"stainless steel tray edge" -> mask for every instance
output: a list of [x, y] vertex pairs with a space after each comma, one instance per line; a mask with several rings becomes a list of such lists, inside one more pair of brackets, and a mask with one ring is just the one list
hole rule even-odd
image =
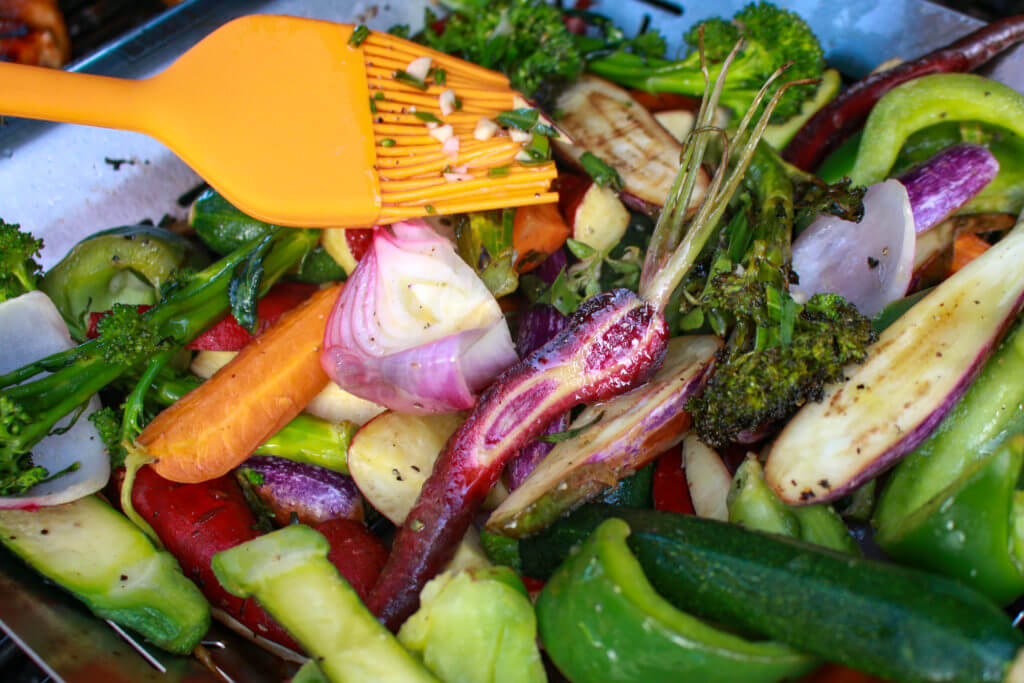
[[[98, 229], [171, 215], [181, 217], [187, 208], [176, 200], [201, 181], [192, 171], [155, 140], [141, 135], [110, 130], [12, 120], [0, 130], [0, 218], [21, 224], [45, 239], [44, 266], [53, 265], [76, 241]], [[55, 681], [191, 681], [218, 680], [194, 659], [155, 653], [169, 670], [161, 676], [114, 633], [73, 599], [29, 570], [9, 554], [0, 549], [0, 626], [37, 660]], [[368, 21], [373, 28], [385, 29], [396, 23], [419, 24], [425, 2], [352, 2], [341, 0], [189, 0], [71, 66], [73, 70], [139, 79], [155, 72], [222, 23], [233, 17], [255, 11], [291, 14], [344, 21]], [[831, 61], [852, 75], [863, 75], [877, 63], [894, 56], [913, 57], [974, 29], [980, 22], [921, 0], [849, 0], [843, 3], [819, 0], [784, 0], [778, 3], [802, 13], [819, 34]], [[627, 30], [635, 30], [648, 14], [652, 25], [677, 42], [685, 29], [702, 18], [735, 13], [747, 0], [684, 3], [684, 13], [677, 15], [637, 1], [599, 3], [596, 9], [610, 15]], [[225, 674], [238, 681], [279, 681], [286, 672], [270, 657], [219, 627], [210, 637], [229, 646], [225, 650], [210, 648], [214, 658]], [[128, 160], [118, 168], [105, 160]]]

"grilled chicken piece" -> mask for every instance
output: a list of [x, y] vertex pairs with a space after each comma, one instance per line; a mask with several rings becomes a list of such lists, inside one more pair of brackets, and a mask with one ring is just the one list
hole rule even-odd
[[49, 67], [60, 67], [70, 58], [70, 43], [63, 18], [55, 0], [0, 0], [0, 60]]

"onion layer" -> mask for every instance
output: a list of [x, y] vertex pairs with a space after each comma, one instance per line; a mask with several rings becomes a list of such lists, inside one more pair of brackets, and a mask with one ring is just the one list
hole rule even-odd
[[457, 254], [452, 243], [436, 234], [424, 221], [411, 221], [375, 228], [371, 246], [348, 281], [327, 326], [321, 363], [329, 376], [346, 391], [397, 411], [419, 414], [465, 410], [474, 405], [476, 393], [517, 360], [510, 334], [497, 302], [477, 275]]

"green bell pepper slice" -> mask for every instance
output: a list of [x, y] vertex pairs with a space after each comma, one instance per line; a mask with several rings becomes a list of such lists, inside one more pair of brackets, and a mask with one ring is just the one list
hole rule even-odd
[[974, 74], [958, 73], [927, 75], [907, 82], [888, 92], [875, 106], [867, 120], [855, 163], [850, 176], [854, 185], [866, 186], [882, 181], [887, 177], [907, 139], [914, 133], [930, 126], [948, 121], [975, 121], [1003, 127], [1017, 135], [1024, 136], [1024, 96], [1008, 86]]
[[984, 593], [1000, 604], [1009, 603], [1024, 592], [1024, 575], [1014, 556], [1015, 536], [1014, 498], [1016, 483], [1024, 463], [1024, 435], [1018, 435], [1008, 440], [1000, 449], [976, 462], [942, 492], [896, 524], [888, 526], [875, 537], [876, 542], [891, 556], [905, 563], [958, 579]]
[[727, 498], [729, 521], [747, 528], [794, 538], [849, 554], [858, 555], [860, 550], [842, 519], [829, 504], [822, 504], [806, 506], [787, 506], [765, 482], [763, 469], [756, 457], [750, 456], [738, 468]]
[[894, 469], [880, 495], [873, 519], [874, 526], [882, 534], [940, 493], [965, 473], [972, 465], [994, 451], [1010, 436], [1024, 431], [1024, 345], [1024, 324], [1018, 322], [996, 350], [965, 394], [931, 435]]
[[152, 305], [158, 300], [160, 287], [185, 267], [200, 268], [209, 262], [188, 240], [168, 230], [148, 225], [136, 225], [105, 230], [86, 238], [73, 247], [65, 257], [45, 274], [39, 286], [51, 299], [66, 321], [73, 336], [80, 340], [85, 338], [89, 313], [110, 310], [115, 303]]
[[560, 670], [574, 683], [603, 682], [611, 680], [652, 682], [689, 680], [711, 683], [727, 682], [766, 683], [800, 675], [814, 666], [816, 660], [775, 642], [752, 642], [714, 627], [673, 607], [654, 590], [625, 541], [630, 533], [628, 524], [618, 518], [604, 521], [575, 554], [571, 556], [546, 585], [536, 605], [542, 643]]
[[[961, 400], [931, 436], [895, 468], [881, 494], [873, 520], [876, 542], [888, 553], [945, 574], [960, 578], [994, 599], [1005, 603], [1024, 593], [1024, 582], [1009, 553], [1019, 525], [1024, 533], [1024, 503], [1014, 491], [1021, 465], [1006, 461], [1020, 442], [1013, 438], [1009, 453], [1001, 449], [1011, 436], [1024, 431], [1024, 324], [1017, 323]], [[990, 541], [998, 551], [978, 549]], [[1024, 548], [1024, 542], [1017, 542], [1015, 548]], [[992, 474], [1001, 470], [1003, 479]]]

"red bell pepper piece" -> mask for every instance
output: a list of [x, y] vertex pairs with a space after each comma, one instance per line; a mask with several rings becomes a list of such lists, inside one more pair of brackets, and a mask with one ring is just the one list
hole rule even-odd
[[[285, 313], [294, 308], [311, 296], [318, 289], [317, 285], [294, 282], [282, 282], [275, 285], [257, 304], [257, 309], [259, 321], [257, 335], [275, 322]], [[230, 313], [205, 331], [186, 347], [193, 350], [226, 351], [239, 351], [254, 337], [237, 322]]]
[[256, 634], [290, 649], [301, 652], [300, 646], [254, 601], [236, 597], [224, 590], [212, 571], [211, 562], [213, 555], [259, 536], [255, 518], [245, 501], [239, 485], [228, 475], [197, 484], [179, 484], [162, 478], [147, 466], [138, 472], [132, 491], [132, 501], [136, 511], [149, 523], [165, 547], [179, 562], [186, 576], [194, 581], [214, 608], [221, 609]]
[[373, 228], [352, 228], [350, 229], [345, 229], [345, 240], [354, 260], [358, 263], [369, 249], [373, 239]]
[[695, 514], [689, 490], [685, 471], [682, 466], [682, 447], [678, 446], [662, 454], [657, 460], [653, 479], [652, 490], [654, 507], [658, 510], [683, 514]]

